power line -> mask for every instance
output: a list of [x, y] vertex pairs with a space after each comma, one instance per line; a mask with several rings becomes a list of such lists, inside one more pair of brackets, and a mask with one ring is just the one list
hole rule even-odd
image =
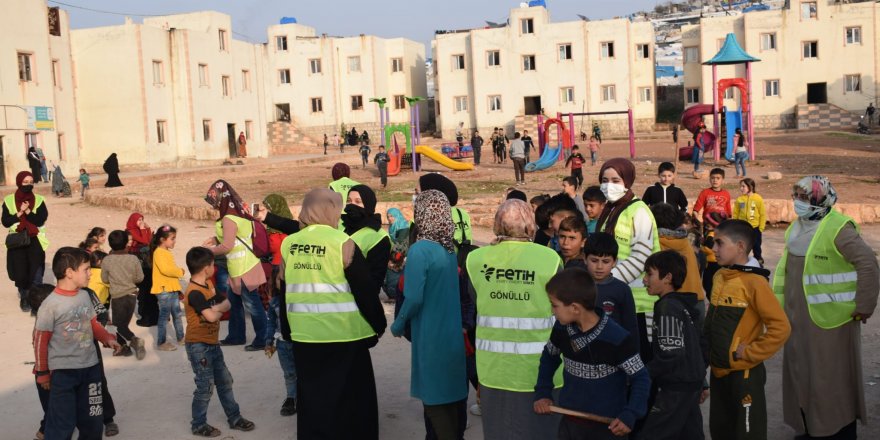
[[101, 13], [114, 15], [127, 16], [150, 17], [157, 17], [163, 15], [155, 14], [146, 14], [128, 13], [108, 11], [89, 8], [70, 4], [56, 1], [52, 0], [46, 0], [50, 3], [68, 7], [97, 13]]

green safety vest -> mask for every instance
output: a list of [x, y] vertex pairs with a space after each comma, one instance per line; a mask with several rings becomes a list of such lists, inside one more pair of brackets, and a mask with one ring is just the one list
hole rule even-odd
[[[253, 229], [252, 221], [233, 215], [226, 215], [237, 225], [236, 239], [233, 247], [226, 255], [228, 272], [230, 277], [234, 278], [241, 277], [261, 261], [252, 253], [253, 245], [251, 236]], [[215, 223], [215, 232], [218, 242], [223, 242], [222, 220]]]
[[383, 239], [387, 237], [390, 238], [387, 232], [381, 228], [377, 231], [368, 227], [364, 227], [352, 234], [350, 238], [356, 243], [363, 256], [366, 257], [370, 250], [378, 244]]
[[[14, 194], [9, 194], [4, 199], [4, 203], [8, 211], [11, 215], [15, 215], [18, 211], [18, 207], [15, 206]], [[38, 227], [38, 231], [37, 238], [43, 251], [47, 250], [49, 243], [45, 233], [45, 226], [41, 227]], [[44, 203], [44, 199], [41, 195], [35, 194], [35, 202], [32, 211], [34, 212]], [[9, 234], [15, 233], [20, 222], [15, 222], [8, 230]]]
[[291, 331], [291, 339], [298, 342], [319, 343], [348, 342], [364, 339], [377, 334], [361, 314], [344, 273], [342, 250], [344, 243], [350, 239], [345, 233], [325, 225], [310, 225], [299, 232], [288, 236], [281, 245], [282, 258], [284, 262], [286, 290], [285, 299], [287, 316]]
[[455, 225], [455, 228], [453, 237], [455, 244], [461, 244], [466, 240], [471, 241], [473, 237], [471, 229], [471, 220], [469, 215], [465, 210], [452, 206], [451, 211], [452, 220]]
[[[617, 259], [619, 261], [625, 260], [631, 254], [632, 246], [634, 218], [637, 211], [641, 209], [646, 210], [650, 217], [652, 222], [653, 238], [653, 244], [652, 253], [656, 253], [661, 251], [658, 232], [655, 220], [648, 207], [643, 201], [636, 199], [619, 215], [614, 231], [614, 235], [619, 247]], [[629, 284], [633, 294], [637, 313], [649, 313], [653, 312], [653, 306], [658, 297], [648, 295], [647, 290], [643, 282], [645, 273], [643, 271], [638, 277]]]
[[[470, 280], [476, 292], [477, 323], [476, 332], [476, 363], [480, 383], [491, 388], [519, 392], [533, 392], [535, 386], [541, 354], [548, 340], [555, 321], [551, 311], [551, 304], [545, 290], [546, 283], [563, 267], [562, 260], [552, 249], [529, 242], [507, 241], [488, 246], [472, 251], [468, 256], [466, 264]], [[562, 373], [559, 369], [553, 382], [558, 388], [562, 383]]]
[[[824, 329], [833, 329], [851, 321], [856, 305], [857, 272], [854, 266], [846, 261], [837, 248], [834, 242], [841, 229], [851, 222], [859, 232], [859, 228], [852, 218], [832, 210], [821, 222], [807, 250], [802, 282], [810, 317], [817, 326]], [[780, 304], [784, 305], [784, 287], [788, 252], [787, 247], [774, 271], [773, 290]], [[787, 243], [792, 226], [788, 227], [785, 237]]]
[[360, 183], [351, 179], [347, 177], [343, 177], [334, 181], [329, 184], [329, 188], [335, 192], [339, 193], [342, 197], [342, 201], [343, 209], [347, 202], [347, 197], [349, 192], [351, 188], [360, 184]]

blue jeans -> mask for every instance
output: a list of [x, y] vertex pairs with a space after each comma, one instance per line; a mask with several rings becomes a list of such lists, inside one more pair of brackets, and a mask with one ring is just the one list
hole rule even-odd
[[229, 333], [226, 339], [226, 343], [243, 343], [246, 339], [245, 321], [244, 312], [247, 311], [251, 318], [252, 324], [255, 334], [252, 344], [257, 347], [264, 347], [269, 336], [267, 334], [268, 320], [267, 315], [257, 290], [248, 291], [241, 279], [233, 281], [241, 283], [240, 288], [241, 295], [237, 295], [230, 291], [228, 296], [231, 306], [229, 324], [228, 323]]
[[736, 152], [735, 155], [735, 167], [737, 175], [740, 176], [745, 177], [746, 175], [745, 161], [748, 160], [749, 156], [748, 152]]
[[51, 390], [49, 394], [48, 409], [46, 417], [45, 438], [50, 439], [71, 439], [75, 428], [79, 430], [79, 438], [84, 440], [101, 439], [103, 435], [103, 407], [101, 369], [100, 363], [90, 367], [78, 369], [60, 369], [52, 371], [50, 380]]
[[597, 161], [597, 157], [598, 153], [594, 151], [592, 151], [590, 152], [591, 158], [591, 164], [594, 165], [595, 165]]
[[219, 399], [227, 418], [227, 422], [232, 425], [241, 419], [239, 406], [235, 400], [232, 388], [233, 379], [225, 364], [221, 348], [218, 344], [193, 343], [186, 343], [185, 348], [194, 373], [196, 388], [193, 393], [191, 430], [195, 431], [207, 424], [207, 409], [216, 386]]
[[692, 160], [694, 164], [694, 172], [699, 171], [700, 167], [701, 162], [702, 164], [703, 158], [703, 152], [700, 148], [696, 147], [694, 147]]
[[279, 362], [282, 369], [287, 393], [287, 398], [295, 399], [297, 395], [297, 384], [296, 386], [297, 377], [293, 352], [293, 345], [292, 343], [281, 338], [276, 339], [276, 345]]
[[157, 344], [162, 346], [166, 341], [166, 329], [169, 313], [172, 318], [172, 322], [176, 333], [177, 341], [183, 340], [184, 335], [184, 331], [181, 318], [182, 313], [180, 307], [179, 292], [168, 292], [157, 295], [159, 310], [158, 321], [157, 325], [158, 331]]

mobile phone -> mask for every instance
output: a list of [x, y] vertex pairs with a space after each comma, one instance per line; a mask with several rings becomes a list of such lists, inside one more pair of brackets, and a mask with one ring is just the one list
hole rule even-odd
[[259, 211], [260, 204], [255, 202], [251, 206], [251, 215], [255, 215], [257, 211]]

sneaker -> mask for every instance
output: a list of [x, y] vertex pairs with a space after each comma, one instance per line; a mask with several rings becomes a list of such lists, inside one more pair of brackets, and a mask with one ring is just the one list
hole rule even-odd
[[169, 342], [165, 342], [156, 348], [160, 351], [176, 351], [178, 347], [174, 345]]
[[31, 308], [26, 299], [21, 297], [20, 302], [20, 308], [22, 312], [27, 312], [25, 313], [31, 312]]
[[221, 435], [221, 431], [210, 425], [206, 424], [201, 427], [197, 429], [192, 430], [192, 434], [196, 436], [207, 437], [217, 437]]
[[469, 409], [470, 413], [476, 416], [481, 416], [481, 408], [479, 404], [473, 404]]
[[281, 408], [280, 413], [281, 416], [291, 416], [297, 413], [296, 400], [293, 398], [287, 398], [284, 402]]
[[123, 356], [128, 357], [133, 355], [132, 348], [128, 345], [124, 345], [118, 353], [114, 353], [113, 356]]
[[136, 337], [132, 339], [132, 344], [135, 355], [137, 360], [143, 360], [145, 356], [145, 351], [144, 342], [142, 338]]
[[250, 431], [255, 428], [255, 424], [241, 416], [234, 424], [230, 424], [230, 428], [235, 430], [246, 431]]
[[119, 434], [119, 429], [117, 424], [113, 422], [112, 422], [105, 424], [104, 431], [104, 435], [107, 437], [111, 437]]

